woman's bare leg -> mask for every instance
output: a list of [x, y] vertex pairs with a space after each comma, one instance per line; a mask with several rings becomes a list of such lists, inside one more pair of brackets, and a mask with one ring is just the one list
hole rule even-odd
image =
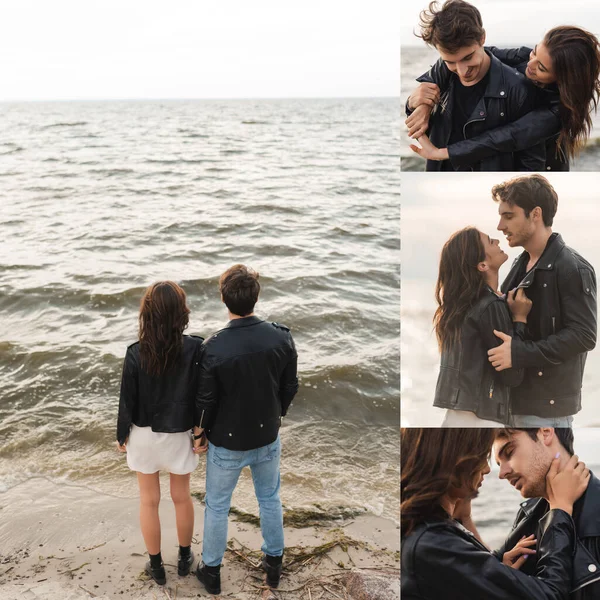
[[176, 522], [179, 544], [181, 547], [187, 547], [191, 545], [193, 533], [194, 521], [194, 509], [190, 493], [190, 474], [182, 475], [171, 474], [170, 475], [170, 489], [171, 497], [174, 503], [176, 515]]
[[140, 522], [142, 534], [149, 554], [154, 555], [160, 553], [161, 543], [161, 533], [159, 515], [158, 509], [160, 500], [160, 488], [159, 473], [149, 474], [144, 474], [139, 472], [137, 473], [140, 492]]

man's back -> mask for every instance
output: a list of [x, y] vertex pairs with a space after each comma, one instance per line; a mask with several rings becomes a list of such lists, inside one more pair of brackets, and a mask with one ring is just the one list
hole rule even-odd
[[267, 445], [277, 438], [281, 417], [285, 415], [298, 388], [297, 371], [297, 356], [293, 340], [288, 328], [282, 325], [263, 321], [254, 315], [231, 320], [227, 327], [210, 337], [204, 344], [201, 362], [200, 386], [198, 396], [198, 409], [211, 412], [206, 419], [208, 438], [212, 444], [234, 450], [249, 450]]

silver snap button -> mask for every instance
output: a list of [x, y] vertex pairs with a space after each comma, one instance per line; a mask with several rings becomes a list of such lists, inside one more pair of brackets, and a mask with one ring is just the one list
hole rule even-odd
[[551, 268], [552, 264], [551, 263], [546, 266], [549, 268]]
[[588, 288], [586, 288], [586, 292], [589, 293], [590, 289]]
[[552, 406], [555, 402], [554, 400], [550, 400], [549, 402]]
[[503, 117], [504, 116], [504, 112], [501, 112], [500, 115], [501, 116]]
[[551, 170], [551, 166], [547, 166], [546, 168], [548, 171]]
[[263, 424], [261, 422], [260, 427], [263, 428]]
[[232, 433], [229, 433], [229, 436], [232, 437]]
[[588, 566], [588, 570], [593, 573], [597, 571], [597, 568], [595, 564], [591, 564]]
[[500, 93], [501, 96], [505, 95], [505, 93], [506, 92], [502, 91]]
[[541, 377], [543, 374], [542, 370], [541, 372], [540, 370], [538, 373], [538, 377], [539, 375]]
[[543, 285], [544, 288], [548, 286], [547, 285], [545, 282]]

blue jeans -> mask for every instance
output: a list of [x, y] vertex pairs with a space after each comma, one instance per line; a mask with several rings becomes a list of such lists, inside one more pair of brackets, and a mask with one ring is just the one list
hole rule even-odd
[[573, 416], [569, 416], [553, 418], [544, 418], [533, 415], [511, 415], [511, 427], [521, 427], [525, 428], [532, 427], [547, 427], [572, 428]]
[[221, 564], [226, 549], [227, 539], [228, 518], [231, 502], [231, 498], [243, 467], [250, 466], [255, 492], [259, 506], [260, 523], [263, 540], [262, 551], [271, 556], [282, 556], [284, 548], [283, 515], [280, 497], [280, 464], [281, 446], [279, 436], [273, 443], [257, 449], [242, 451], [233, 451], [209, 443], [206, 472], [206, 491], [202, 558], [205, 565], [216, 566]]

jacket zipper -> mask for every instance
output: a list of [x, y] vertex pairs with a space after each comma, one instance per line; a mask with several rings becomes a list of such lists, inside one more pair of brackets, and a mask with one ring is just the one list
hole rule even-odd
[[204, 415], [205, 414], [205, 410], [203, 410], [201, 416], [200, 421], [199, 428], [202, 428], [202, 424]]
[[489, 394], [489, 398], [491, 399], [493, 395], [494, 387], [494, 383], [493, 381], [490, 387]]
[[555, 334], [555, 323], [556, 317], [552, 317], [552, 324], [553, 334]]
[[463, 127], [463, 136], [465, 140], [467, 139], [466, 136], [466, 127], [471, 123], [485, 121], [486, 119], [484, 118], [482, 119], [476, 119], [469, 121], [467, 121]]

